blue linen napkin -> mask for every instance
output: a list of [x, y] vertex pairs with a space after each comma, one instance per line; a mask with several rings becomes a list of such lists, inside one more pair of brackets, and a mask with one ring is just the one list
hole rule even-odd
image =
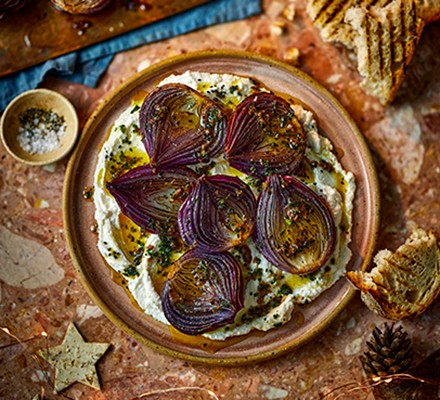
[[184, 12], [94, 45], [47, 61], [39, 65], [12, 74], [0, 79], [0, 112], [4, 110], [9, 102], [20, 93], [37, 87], [48, 73], [61, 78], [89, 86], [95, 87], [116, 53], [121, 51], [183, 34], [201, 28], [216, 24], [245, 18], [256, 14], [261, 13], [261, 0], [212, 0], [207, 3]]

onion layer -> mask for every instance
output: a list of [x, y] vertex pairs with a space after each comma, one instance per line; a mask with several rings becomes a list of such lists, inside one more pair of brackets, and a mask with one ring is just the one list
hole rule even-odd
[[177, 229], [177, 217], [179, 208], [187, 195], [187, 190], [192, 182], [197, 178], [196, 174], [190, 169], [182, 166], [178, 169], [162, 169], [155, 172], [150, 165], [144, 165], [134, 169], [106, 184], [107, 188], [114, 197], [124, 215], [149, 232], [159, 234], [174, 233]]
[[197, 247], [206, 252], [217, 252], [229, 249], [241, 243], [249, 237], [254, 229], [256, 209], [256, 200], [250, 188], [240, 178], [222, 175], [202, 176], [192, 185], [188, 197], [183, 203], [179, 211], [178, 218], [179, 229], [182, 239], [188, 246]]
[[205, 254], [196, 249], [188, 251], [175, 263], [169, 273], [161, 295], [163, 310], [168, 321], [178, 330], [189, 335], [198, 335], [215, 329], [233, 322], [236, 314], [243, 307], [244, 295], [241, 269], [233, 257], [228, 253]]
[[304, 274], [312, 272], [322, 267], [329, 259], [334, 250], [336, 243], [336, 230], [332, 214], [326, 201], [300, 181], [289, 176], [272, 175], [266, 182], [259, 199], [257, 213], [258, 217], [256, 226], [257, 242], [265, 258], [278, 268], [285, 271], [296, 274]]
[[225, 147], [225, 152], [230, 165], [245, 173], [264, 180], [268, 176], [275, 173], [282, 174], [292, 174], [298, 168], [305, 154], [306, 142], [306, 136], [290, 105], [283, 99], [271, 93], [261, 92], [247, 97], [236, 109], [228, 125]]
[[153, 167], [168, 166], [189, 165], [207, 161], [211, 158], [216, 156], [223, 150], [224, 146], [226, 123], [226, 118], [218, 105], [198, 92], [183, 84], [168, 84], [159, 87], [150, 93], [145, 100], [140, 111], [140, 128], [143, 135], [143, 142], [150, 158], [150, 162]]

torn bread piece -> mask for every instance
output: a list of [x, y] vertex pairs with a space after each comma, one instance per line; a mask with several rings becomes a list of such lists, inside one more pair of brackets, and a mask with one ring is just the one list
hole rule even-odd
[[404, 78], [405, 71], [411, 60], [423, 30], [424, 22], [417, 15], [414, 0], [394, 0], [384, 7], [372, 7], [368, 12], [363, 8], [354, 7], [348, 10], [344, 20], [353, 28], [354, 46], [358, 62], [358, 70], [363, 78], [362, 84], [366, 92], [378, 98], [382, 104], [386, 105], [393, 101]]
[[307, 10], [315, 26], [319, 28], [322, 37], [328, 41], [339, 42], [355, 52], [358, 60], [358, 69], [363, 79], [363, 85], [366, 92], [378, 98], [382, 104], [387, 105], [393, 101], [398, 89], [404, 78], [405, 70], [410, 62], [425, 25], [440, 18], [440, 0], [309, 0]]
[[375, 266], [370, 272], [354, 271], [347, 272], [347, 277], [361, 292], [361, 298], [369, 309], [386, 318], [397, 320], [416, 317], [422, 313], [436, 298], [440, 293], [440, 244], [438, 235], [432, 231], [427, 232], [420, 228], [416, 228], [405, 243], [397, 249], [394, 253], [386, 249], [378, 252], [374, 259]]
[[[307, 11], [314, 24], [320, 31], [321, 37], [327, 41], [340, 42], [352, 50], [355, 46], [353, 42], [354, 36], [352, 26], [344, 20], [347, 11], [355, 7], [367, 10], [376, 2], [375, 0], [309, 0], [307, 7]], [[377, 5], [381, 7], [389, 3], [392, 0], [379, 0]]]
[[425, 24], [428, 24], [440, 19], [440, 0], [415, 0], [419, 16], [424, 20]]

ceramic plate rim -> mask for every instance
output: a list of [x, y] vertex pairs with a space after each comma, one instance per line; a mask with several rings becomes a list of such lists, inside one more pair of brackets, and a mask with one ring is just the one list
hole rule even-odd
[[286, 353], [308, 342], [328, 327], [331, 321], [344, 309], [355, 293], [354, 289], [350, 287], [342, 299], [323, 319], [319, 325], [310, 330], [300, 338], [278, 347], [273, 350], [247, 356], [228, 358], [214, 358], [190, 354], [172, 349], [141, 334], [132, 328], [124, 321], [103, 301], [91, 282], [87, 279], [80, 261], [76, 256], [75, 235], [69, 210], [70, 204], [71, 183], [74, 177], [76, 160], [80, 157], [92, 131], [95, 120], [99, 118], [100, 113], [116, 101], [121, 94], [147, 75], [152, 75], [157, 71], [167, 67], [171, 67], [183, 61], [190, 62], [195, 60], [222, 57], [239, 60], [246, 59], [282, 69], [294, 75], [318, 91], [320, 95], [332, 104], [351, 127], [352, 132], [360, 145], [372, 187], [370, 188], [372, 208], [371, 235], [371, 243], [363, 259], [362, 270], [366, 269], [372, 258], [377, 238], [379, 223], [379, 193], [377, 176], [374, 163], [364, 138], [350, 115], [332, 94], [308, 75], [294, 67], [269, 57], [248, 52], [225, 50], [211, 50], [189, 53], [169, 58], [155, 64], [144, 70], [137, 73], [108, 95], [90, 116], [83, 130], [80, 141], [75, 150], [67, 166], [63, 192], [63, 217], [68, 249], [73, 261], [74, 266], [89, 294], [93, 300], [113, 323], [140, 342], [167, 355], [195, 362], [220, 365], [242, 365], [274, 358]]

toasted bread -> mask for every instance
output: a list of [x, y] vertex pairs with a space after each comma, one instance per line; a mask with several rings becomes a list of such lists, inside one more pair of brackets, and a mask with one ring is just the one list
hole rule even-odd
[[386, 318], [397, 320], [416, 317], [424, 312], [440, 293], [440, 244], [438, 235], [431, 231], [427, 232], [420, 228], [416, 228], [405, 243], [397, 249], [394, 253], [386, 249], [378, 252], [374, 259], [375, 266], [370, 272], [354, 271], [347, 272], [347, 277], [361, 292], [361, 298], [369, 309]]
[[424, 20], [425, 24], [428, 24], [440, 19], [440, 0], [415, 0], [416, 6], [418, 11], [418, 15]]
[[307, 11], [313, 21], [314, 25], [319, 28], [321, 35], [325, 40], [339, 42], [350, 48], [354, 48], [353, 38], [354, 40], [353, 29], [345, 20], [345, 16], [347, 11], [354, 7], [369, 10], [372, 5], [376, 3], [381, 7], [386, 5], [392, 0], [309, 0], [307, 7]]
[[[417, 13], [421, 13], [432, 20], [438, 11], [426, 11], [427, 7], [425, 3], [431, 2], [440, 3], [440, 0], [336, 0], [310, 0], [307, 9], [314, 23], [320, 30], [322, 37], [327, 40], [340, 42], [357, 53], [358, 69], [363, 79], [363, 86], [368, 93], [378, 98], [382, 104], [386, 105], [392, 102], [403, 79], [405, 70], [412, 58], [417, 43], [422, 33], [425, 22]], [[419, 7], [415, 2], [419, 1]]]
[[345, 20], [353, 29], [355, 50], [358, 62], [358, 69], [363, 78], [363, 86], [368, 93], [376, 97], [385, 105], [392, 102], [404, 78], [405, 70], [412, 58], [417, 43], [423, 30], [424, 21], [417, 17], [415, 3], [411, 0], [394, 0], [384, 7], [373, 7], [368, 11], [362, 8], [352, 8], [347, 11]]

